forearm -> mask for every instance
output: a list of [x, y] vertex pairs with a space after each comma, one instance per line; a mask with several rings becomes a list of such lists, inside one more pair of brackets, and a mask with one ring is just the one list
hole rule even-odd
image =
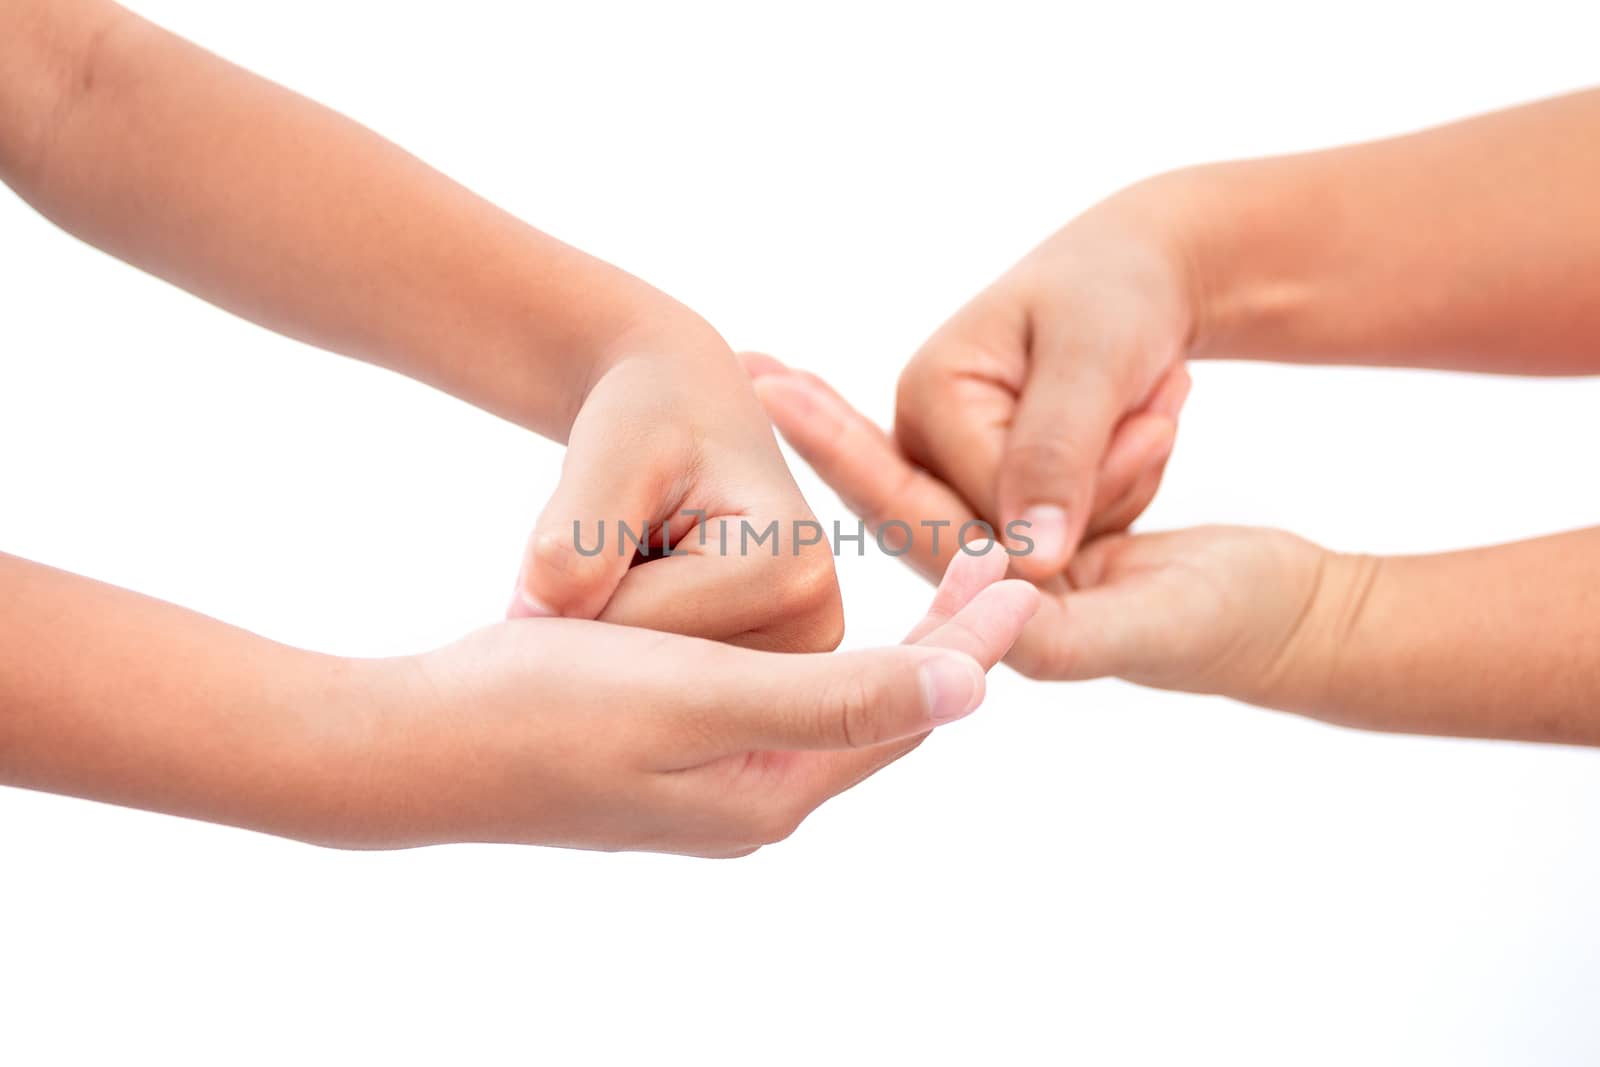
[[1175, 244], [1183, 250], [1196, 308], [1193, 355], [1300, 362], [1382, 364], [1529, 374], [1600, 373], [1600, 303], [1593, 287], [1600, 269], [1600, 90], [1521, 107], [1394, 139], [1300, 155], [1201, 167], [1158, 178], [1140, 192], [1155, 214], [1172, 221]]
[[646, 319], [686, 335], [685, 348], [703, 347], [709, 328], [650, 286], [512, 218], [388, 142], [339, 115], [240, 69], [110, 4], [81, 0], [44, 4], [13, 1], [30, 30], [0, 48], [29, 60], [1, 84], [10, 118], [0, 121], [7, 175], [22, 196], [62, 227], [111, 253], [258, 323], [310, 343], [395, 369], [550, 436], [563, 438], [601, 352]]
[[1439, 555], [1394, 558], [1330, 557], [1314, 600], [1267, 692], [1253, 696], [1259, 702], [1353, 726], [1402, 732], [1600, 745], [1600, 527], [1523, 542]]
[[347, 661], [291, 649], [162, 602], [0, 554], [0, 784], [50, 791], [331, 843], [359, 835], [360, 819], [350, 801], [363, 790], [359, 775], [374, 762], [371, 743], [383, 702], [382, 663]]

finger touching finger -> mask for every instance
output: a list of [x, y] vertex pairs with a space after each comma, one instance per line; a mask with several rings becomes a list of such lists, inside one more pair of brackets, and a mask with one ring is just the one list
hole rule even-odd
[[905, 638], [904, 643], [913, 644], [951, 619], [985, 589], [1003, 578], [1007, 565], [1005, 552], [988, 540], [972, 542], [953, 556], [936, 590], [934, 598], [927, 613]]

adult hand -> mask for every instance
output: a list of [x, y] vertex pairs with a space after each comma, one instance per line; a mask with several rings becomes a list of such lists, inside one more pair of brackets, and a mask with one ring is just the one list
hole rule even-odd
[[830, 654], [782, 655], [593, 621], [536, 619], [496, 624], [440, 651], [400, 663], [402, 686], [373, 728], [371, 766], [377, 769], [350, 790], [347, 845], [397, 847], [448, 841], [495, 841], [734, 857], [783, 838], [816, 806], [908, 752], [932, 729], [972, 712], [984, 696], [984, 671], [1002, 657], [1037, 606], [1037, 592], [1025, 582], [1003, 581], [1004, 553], [954, 560], [927, 614], [901, 647]]
[[[1085, 679], [1108, 675], [1163, 688], [1222, 693], [1280, 706], [1293, 700], [1273, 691], [1286, 663], [1299, 657], [1307, 618], [1323, 618], [1312, 605], [1329, 601], [1328, 563], [1343, 559], [1282, 531], [1229, 527], [1208, 527], [1169, 533], [1100, 535], [1086, 545], [1060, 574], [1042, 583], [1042, 603], [1006, 659], [1022, 673], [1038, 678]], [[757, 391], [784, 437], [875, 531], [892, 519], [907, 524], [914, 534], [902, 544], [904, 561], [930, 579], [963, 555], [952, 533], [937, 541], [931, 535], [932, 523], [952, 532], [978, 517], [957, 492], [911, 462], [890, 438], [812, 374], [774, 370], [774, 362], [760, 359]]]
[[1184, 254], [1162, 221], [1170, 207], [1162, 190], [1139, 185], [1095, 207], [1052, 236], [954, 315], [916, 353], [902, 373], [897, 393], [895, 438], [904, 455], [956, 491], [969, 508], [1001, 528], [1022, 519], [1034, 549], [1014, 562], [1018, 574], [1037, 581], [1059, 573], [1082, 538], [1127, 527], [1147, 505], [1158, 487], [1190, 382], [1183, 364], [1194, 320]]

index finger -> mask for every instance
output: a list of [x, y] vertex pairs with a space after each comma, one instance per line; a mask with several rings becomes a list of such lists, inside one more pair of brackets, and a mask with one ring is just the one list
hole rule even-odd
[[980, 536], [994, 537], [994, 532], [955, 491], [909, 461], [887, 435], [818, 379], [789, 372], [757, 376], [754, 389], [781, 435], [840, 496], [894, 554], [931, 582], [938, 582], [958, 550], [958, 541]]

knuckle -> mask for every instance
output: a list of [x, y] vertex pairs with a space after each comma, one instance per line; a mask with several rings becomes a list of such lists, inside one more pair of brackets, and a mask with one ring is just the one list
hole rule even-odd
[[795, 833], [811, 810], [809, 806], [791, 798], [783, 798], [770, 804], [758, 813], [753, 823], [754, 837], [757, 847], [781, 843]]
[[832, 651], [842, 641], [844, 633], [843, 603], [831, 552], [824, 542], [802, 548], [797, 555], [790, 555], [786, 548], [782, 556], [760, 560], [750, 579], [762, 587], [762, 630], [770, 635], [782, 650], [798, 652]]
[[838, 609], [841, 602], [836, 573], [831, 555], [822, 544], [804, 547], [799, 556], [784, 561], [777, 595], [780, 603], [787, 612], [821, 613]]
[[1007, 467], [1024, 471], [1058, 475], [1082, 465], [1087, 458], [1085, 446], [1073, 439], [1058, 433], [1036, 433], [1013, 440], [1008, 447]]
[[875, 743], [877, 732], [875, 714], [877, 706], [876, 693], [870, 683], [858, 674], [850, 674], [836, 681], [828, 691], [826, 702], [819, 709], [818, 735], [835, 741], [845, 748], [859, 748]]
[[814, 653], [829, 653], [840, 646], [845, 638], [845, 605], [837, 597], [815, 610], [805, 640], [805, 650]]
[[589, 556], [577, 550], [576, 529], [540, 529], [535, 536], [531, 552], [532, 574], [540, 578], [547, 575], [564, 585], [587, 587], [601, 581], [608, 568], [604, 550]]
[[836, 602], [822, 612], [817, 621], [813, 642], [817, 651], [831, 652], [837, 650], [843, 640], [845, 632], [845, 622], [842, 603]]

